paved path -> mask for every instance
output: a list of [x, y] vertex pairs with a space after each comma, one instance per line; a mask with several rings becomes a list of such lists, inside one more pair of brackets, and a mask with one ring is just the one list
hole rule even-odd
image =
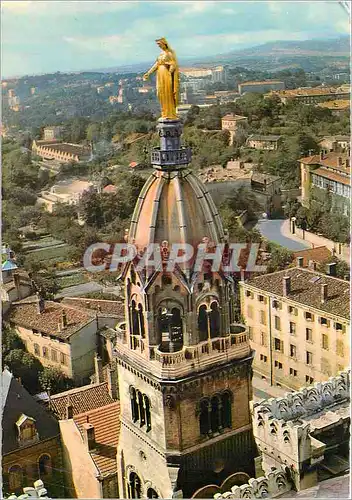
[[272, 220], [264, 219], [260, 219], [255, 227], [265, 238], [286, 248], [293, 251], [303, 250], [312, 246], [308, 243], [301, 240], [288, 232], [283, 232], [284, 225], [286, 221], [279, 219]]
[[288, 389], [276, 386], [271, 386], [267, 381], [262, 379], [258, 375], [254, 375], [252, 380], [254, 400], [255, 402], [260, 401], [264, 399], [283, 397], [290, 391]]

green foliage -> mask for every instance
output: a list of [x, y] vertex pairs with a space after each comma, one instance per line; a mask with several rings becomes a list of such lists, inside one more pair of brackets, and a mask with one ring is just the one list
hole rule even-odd
[[20, 348], [13, 348], [3, 359], [3, 363], [8, 366], [10, 370], [16, 378], [21, 378], [22, 383], [27, 390], [32, 394], [33, 394], [39, 391], [38, 375], [43, 369], [43, 368], [40, 362], [36, 357]]
[[294, 260], [294, 253], [285, 248], [270, 241], [267, 246], [267, 250], [271, 255], [267, 268], [267, 272], [269, 273], [277, 271], [282, 270], [288, 267], [292, 264]]
[[44, 367], [42, 371], [39, 374], [38, 379], [41, 389], [48, 392], [53, 395], [63, 391], [68, 390], [74, 387], [73, 380], [67, 377], [60, 369], [52, 367]]
[[325, 261], [318, 264], [318, 271], [322, 273], [327, 273], [327, 264], [330, 263], [336, 263], [336, 276], [341, 279], [346, 279], [346, 277], [350, 278], [350, 268], [348, 264], [344, 261], [337, 258], [336, 256], [332, 255], [330, 258]]
[[12, 350], [19, 349], [25, 350], [25, 346], [23, 342], [16, 332], [12, 328], [7, 325], [3, 325], [2, 334], [2, 358], [4, 359]]

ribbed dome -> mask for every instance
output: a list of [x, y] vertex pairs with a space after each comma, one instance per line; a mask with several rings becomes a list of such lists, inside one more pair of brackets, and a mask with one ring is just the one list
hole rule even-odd
[[142, 249], [150, 243], [161, 243], [167, 240], [169, 244], [176, 243], [187, 243], [196, 247], [206, 237], [215, 243], [224, 242], [224, 234], [219, 214], [209, 193], [199, 179], [189, 170], [170, 171], [158, 171], [152, 174], [146, 182], [141, 192], [135, 208], [129, 234], [129, 242]]

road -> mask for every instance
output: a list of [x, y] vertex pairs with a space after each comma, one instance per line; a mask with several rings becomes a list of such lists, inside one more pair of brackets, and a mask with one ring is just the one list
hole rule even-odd
[[286, 236], [282, 235], [282, 227], [285, 221], [280, 219], [270, 220], [264, 219], [260, 219], [256, 225], [255, 228], [259, 230], [260, 232], [265, 238], [286, 248], [293, 251], [303, 250], [307, 248], [311, 248], [311, 245], [309, 243], [297, 241]]

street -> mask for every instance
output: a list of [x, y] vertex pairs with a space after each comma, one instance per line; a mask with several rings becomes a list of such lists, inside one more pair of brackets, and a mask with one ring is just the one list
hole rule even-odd
[[286, 248], [293, 251], [303, 250], [312, 246], [309, 243], [297, 241], [296, 239], [292, 239], [282, 234], [282, 227], [285, 221], [282, 219], [276, 219], [272, 220], [264, 219], [260, 219], [255, 227], [265, 238]]

